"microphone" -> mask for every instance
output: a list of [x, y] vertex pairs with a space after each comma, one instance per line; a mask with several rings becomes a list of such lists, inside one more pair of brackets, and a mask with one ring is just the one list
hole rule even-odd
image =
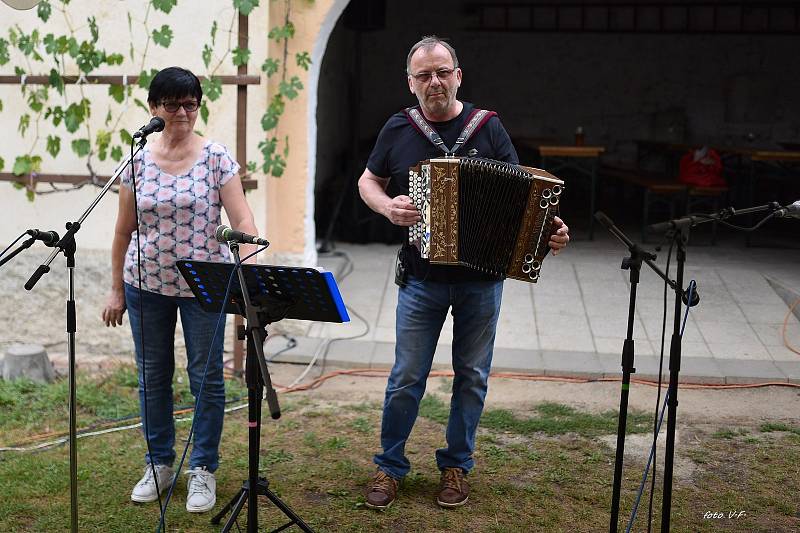
[[51, 246], [57, 243], [60, 238], [58, 234], [54, 231], [41, 231], [37, 229], [30, 229], [26, 231], [26, 234], [30, 235], [33, 239], [42, 241], [45, 245]]
[[154, 132], [159, 132], [163, 130], [165, 126], [165, 122], [162, 118], [158, 117], [152, 117], [150, 121], [146, 125], [142, 127], [133, 135], [133, 139], [141, 138], [145, 138], [150, 134]]
[[793, 203], [787, 206], [781, 208], [775, 211], [775, 217], [785, 217], [800, 218], [800, 200], [798, 200]]
[[600, 222], [608, 229], [616, 225], [614, 223], [603, 211], [596, 211], [594, 215], [595, 219]]
[[215, 232], [215, 237], [219, 242], [224, 243], [231, 241], [248, 244], [251, 244], [263, 246], [268, 246], [271, 244], [267, 240], [259, 237], [250, 235], [239, 231], [234, 230], [225, 225], [219, 225]]

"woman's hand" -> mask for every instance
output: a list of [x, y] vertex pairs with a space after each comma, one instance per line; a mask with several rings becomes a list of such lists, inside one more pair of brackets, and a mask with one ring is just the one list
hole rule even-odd
[[108, 296], [106, 305], [102, 313], [102, 319], [107, 327], [110, 326], [115, 327], [118, 325], [122, 326], [122, 319], [126, 309], [125, 297], [123, 288], [119, 288], [117, 289], [112, 289]]

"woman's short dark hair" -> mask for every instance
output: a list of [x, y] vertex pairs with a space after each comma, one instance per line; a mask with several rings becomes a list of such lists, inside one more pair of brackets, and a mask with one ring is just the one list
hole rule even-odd
[[157, 105], [165, 100], [176, 100], [188, 96], [194, 96], [200, 104], [203, 94], [200, 82], [196, 75], [186, 69], [178, 67], [169, 67], [159, 71], [152, 80], [149, 87], [148, 102], [153, 105]]

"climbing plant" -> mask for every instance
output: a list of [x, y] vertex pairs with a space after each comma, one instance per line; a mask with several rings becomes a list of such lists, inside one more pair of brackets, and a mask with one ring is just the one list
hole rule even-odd
[[[5, 36], [0, 35], [0, 71], [13, 67], [14, 74], [21, 77], [19, 88], [26, 104], [20, 109], [14, 109], [18, 132], [25, 141], [25, 149], [9, 163], [12, 174], [22, 177], [40, 174], [45, 158], [54, 159], [66, 148], [84, 160], [90, 179], [67, 188], [54, 185], [43, 193], [70, 190], [89, 184], [102, 185], [95, 171], [96, 161], [121, 161], [132, 139], [131, 133], [120, 124], [130, 104], [149, 112], [145, 92], [157, 71], [149, 60], [154, 52], [161, 53], [173, 44], [174, 33], [169, 16], [179, 0], [150, 0], [137, 13], [127, 12], [128, 42], [123, 39], [118, 50], [108, 50], [99, 46], [101, 28], [93, 15], [79, 22], [73, 19], [70, 0], [43, 0], [37, 7], [38, 27], [24, 29], [18, 25], [9, 27]], [[308, 52], [298, 52], [291, 63], [287, 58], [290, 41], [296, 30], [291, 18], [293, 0], [271, 0], [283, 2], [283, 18], [269, 31], [269, 38], [279, 44], [283, 57], [266, 59], [261, 67], [267, 78], [280, 75], [278, 87], [261, 119], [264, 138], [259, 144], [262, 162], [248, 161], [245, 166], [251, 174], [260, 168], [263, 173], [278, 177], [284, 173], [289, 147], [289, 137], [278, 138], [277, 131], [287, 101], [296, 98], [303, 87], [299, 77], [290, 73], [296, 68], [307, 70], [310, 64]], [[238, 46], [236, 23], [239, 14], [248, 15], [259, 5], [259, 0], [231, 0], [230, 20], [211, 20], [208, 39], [198, 51], [205, 69], [202, 81], [204, 96], [199, 116], [205, 125], [209, 117], [208, 103], [221, 98], [223, 87], [219, 73], [228, 62], [236, 66], [247, 65], [252, 55], [250, 49]], [[107, 85], [107, 104], [91, 99], [87, 93], [87, 76], [101, 74], [104, 67], [121, 67], [125, 72], [139, 72], [137, 84]], [[26, 76], [47, 75], [48, 83], [39, 85], [25, 84]], [[17, 185], [18, 189], [25, 187], [29, 199], [35, 198], [35, 185]], [[64, 82], [68, 76], [79, 77], [75, 85]], [[138, 32], [143, 32], [144, 41], [133, 39]], [[6, 167], [6, 162], [0, 157], [0, 172]], [[59, 24], [53, 24], [55, 16], [61, 19]], [[103, 121], [89, 119], [103, 115]], [[54, 28], [66, 29], [59, 34]], [[0, 98], [0, 113], [4, 110]]]
[[[280, 118], [284, 113], [286, 101], [295, 99], [303, 86], [298, 76], [288, 76], [289, 61], [288, 56], [289, 41], [295, 35], [295, 27], [291, 20], [292, 0], [282, 0], [284, 4], [284, 17], [282, 25], [274, 26], [270, 31], [268, 37], [280, 44], [282, 58], [267, 58], [260, 68], [270, 78], [280, 71], [280, 79], [277, 92], [272, 97], [266, 111], [261, 120], [262, 129], [268, 134], [267, 138], [259, 143], [259, 148], [263, 157], [262, 172], [281, 177], [284, 171], [289, 150], [289, 140], [287, 135], [280, 141], [276, 133]], [[308, 70], [311, 60], [310, 56], [307, 51], [296, 52], [294, 59], [294, 65], [304, 70]], [[279, 147], [282, 141], [283, 147]]]

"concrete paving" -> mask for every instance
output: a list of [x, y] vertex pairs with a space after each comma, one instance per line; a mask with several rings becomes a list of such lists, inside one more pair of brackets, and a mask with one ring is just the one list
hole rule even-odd
[[[688, 248], [686, 280], [696, 279], [701, 304], [691, 309], [684, 333], [681, 380], [709, 383], [800, 382], [800, 355], [786, 346], [800, 350], [800, 304], [791, 315], [788, 309], [800, 296], [800, 249], [745, 248], [741, 234], [723, 234], [718, 246], [692, 245]], [[506, 280], [494, 355], [494, 370], [577, 377], [618, 377], [621, 372], [620, 356], [627, 325], [629, 273], [619, 267], [628, 250], [606, 232], [597, 230], [595, 242], [576, 238], [563, 254], [545, 259], [541, 279], [536, 285]], [[337, 366], [389, 368], [394, 360], [396, 289], [392, 279], [396, 246], [336, 244], [336, 254], [320, 256], [321, 265], [335, 274], [352, 319], [348, 324], [327, 324], [285, 320], [270, 326], [266, 352], [273, 355], [287, 346], [281, 332], [295, 337], [298, 346], [279, 355], [276, 360], [306, 361], [316, 355]], [[32, 292], [21, 287], [51, 250], [38, 246], [17, 257], [0, 271], [0, 360], [10, 345], [35, 343], [45, 347], [55, 364], [66, 359], [63, 303], [66, 298], [66, 274], [61, 256]], [[133, 349], [129, 326], [107, 329], [99, 319], [110, 283], [107, 252], [80, 249], [76, 276], [78, 365], [94, 367], [109, 358], [131, 362]], [[639, 286], [634, 329], [636, 378], [658, 376], [663, 309], [664, 282], [645, 266]], [[434, 360], [436, 368], [450, 368], [453, 321], [447, 319]], [[667, 343], [664, 368], [668, 367], [669, 339], [672, 329], [673, 303], [669, 293], [667, 308]], [[226, 348], [232, 347], [233, 320], [228, 320]], [[657, 264], [664, 269], [667, 249], [658, 252]], [[181, 333], [175, 336], [179, 357], [183, 356]]]
[[[701, 303], [689, 311], [682, 343], [681, 382], [732, 384], [764, 382], [800, 382], [800, 355], [786, 345], [800, 351], [800, 322], [789, 308], [800, 295], [800, 250], [788, 249], [745, 248], [740, 238], [715, 246], [689, 246], [685, 280], [696, 280]], [[493, 370], [591, 378], [621, 376], [621, 350], [626, 333], [629, 298], [629, 272], [619, 267], [628, 250], [611, 236], [598, 233], [595, 241], [574, 241], [562, 255], [546, 257], [538, 284], [506, 280], [493, 360]], [[327, 324], [300, 322], [273, 326], [275, 332], [290, 331], [298, 343], [294, 349], [285, 350], [286, 344], [273, 338], [267, 344], [267, 355], [278, 354], [275, 361], [305, 361], [324, 355], [328, 363], [339, 366], [389, 368], [394, 358], [396, 290], [393, 280], [395, 246], [336, 244], [335, 253], [319, 257], [322, 266], [335, 274], [352, 320], [347, 324]], [[636, 378], [653, 379], [658, 378], [665, 283], [645, 265], [641, 273], [634, 324]], [[447, 318], [434, 359], [434, 368], [449, 369], [452, 337], [452, 317]], [[668, 379], [669, 342], [674, 311], [673, 292], [667, 294], [667, 316], [663, 379]], [[666, 265], [666, 248], [655, 261], [663, 270]], [[674, 279], [675, 258], [669, 268]]]

